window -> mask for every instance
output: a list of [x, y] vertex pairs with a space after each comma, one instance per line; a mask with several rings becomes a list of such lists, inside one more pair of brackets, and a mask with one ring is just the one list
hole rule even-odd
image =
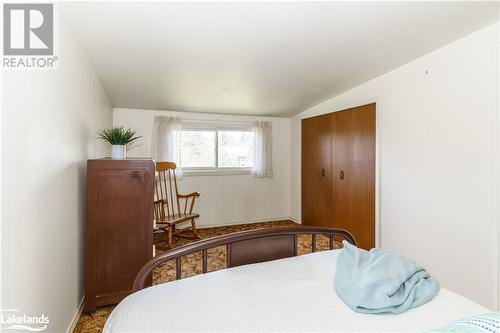
[[185, 170], [208, 170], [212, 171], [221, 170], [249, 170], [253, 167], [254, 153], [254, 133], [252, 129], [248, 128], [240, 129], [225, 129], [221, 128], [205, 129], [191, 128], [187, 127], [175, 133], [174, 137], [181, 142], [174, 143], [174, 156], [177, 156], [177, 163]]
[[254, 143], [254, 133], [249, 131], [231, 131], [217, 131], [218, 139], [218, 168], [251, 168], [253, 165]]
[[181, 131], [180, 140], [180, 154], [176, 154], [173, 156], [180, 156], [180, 165], [184, 168], [204, 168], [208, 169], [216, 167], [215, 146], [215, 137], [216, 133], [212, 131], [203, 131], [186, 130]]

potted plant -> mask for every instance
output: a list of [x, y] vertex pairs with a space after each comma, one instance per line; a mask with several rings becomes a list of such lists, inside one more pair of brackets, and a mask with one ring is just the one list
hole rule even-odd
[[126, 146], [131, 143], [140, 138], [140, 136], [136, 136], [136, 131], [129, 128], [127, 130], [123, 126], [119, 127], [115, 127], [108, 129], [104, 129], [98, 132], [98, 138], [111, 144], [111, 159], [126, 159]]

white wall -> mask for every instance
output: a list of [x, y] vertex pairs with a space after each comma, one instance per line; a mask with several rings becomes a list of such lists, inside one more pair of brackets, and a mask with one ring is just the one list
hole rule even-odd
[[499, 185], [498, 164], [498, 24], [494, 24], [334, 98], [313, 107], [293, 118], [292, 125], [291, 216], [300, 221], [300, 121], [304, 118], [373, 102], [377, 102], [377, 131], [378, 135], [380, 243], [382, 247], [409, 256], [428, 269], [446, 287], [462, 294], [492, 309], [497, 308], [498, 226]]
[[67, 24], [59, 20], [59, 69], [50, 71], [19, 71], [3, 72], [2, 83], [2, 289], [2, 308], [16, 308], [26, 315], [39, 315], [44, 314], [50, 318], [49, 332], [66, 332], [83, 298], [83, 246], [85, 207], [86, 159], [105, 155], [103, 147], [95, 142], [95, 130], [112, 125], [112, 109], [109, 99], [86, 56]]
[[290, 206], [290, 119], [281, 118], [203, 114], [162, 111], [123, 109], [114, 108], [113, 119], [114, 125], [119, 126], [123, 125], [137, 130], [138, 135], [144, 136], [140, 140], [139, 145], [129, 152], [129, 156], [142, 157], [151, 157], [151, 138], [154, 115], [173, 115], [183, 117], [187, 119], [233, 121], [244, 121], [269, 120], [273, 122], [273, 166], [274, 178], [255, 178], [249, 175], [186, 176], [179, 182], [180, 191], [186, 193], [194, 191], [199, 191], [201, 195], [195, 208], [200, 214], [199, 227], [215, 226], [239, 223], [289, 218]]

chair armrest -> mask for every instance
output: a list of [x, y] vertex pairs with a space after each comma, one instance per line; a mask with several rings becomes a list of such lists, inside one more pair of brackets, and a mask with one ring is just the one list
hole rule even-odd
[[193, 192], [191, 193], [183, 195], [185, 194], [178, 194], [177, 197], [180, 198], [198, 197], [200, 196], [200, 193], [198, 192]]

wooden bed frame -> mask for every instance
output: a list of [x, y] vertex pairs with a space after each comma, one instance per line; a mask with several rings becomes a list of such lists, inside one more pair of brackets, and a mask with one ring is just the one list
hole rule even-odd
[[203, 240], [170, 250], [148, 261], [140, 270], [135, 279], [133, 287], [133, 292], [143, 289], [149, 284], [145, 281], [151, 281], [150, 277], [154, 268], [171, 260], [176, 260], [176, 279], [181, 279], [181, 257], [197, 252], [202, 252], [202, 274], [207, 273], [207, 250], [219, 246], [226, 246], [227, 252], [227, 268], [290, 257], [297, 255], [297, 236], [304, 234], [312, 234], [312, 252], [316, 252], [316, 239], [318, 234], [327, 235], [329, 238], [329, 248], [334, 249], [334, 237], [340, 237], [346, 240], [352, 244], [356, 245], [355, 239], [348, 231], [340, 229], [321, 227], [297, 226], [291, 227], [281, 227], [253, 230], [227, 234]]

